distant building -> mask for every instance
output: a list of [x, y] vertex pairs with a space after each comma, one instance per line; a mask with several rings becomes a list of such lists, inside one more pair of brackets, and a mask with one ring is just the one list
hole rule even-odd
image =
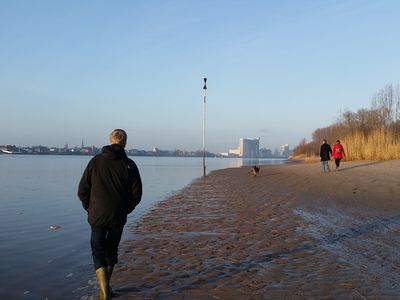
[[279, 156], [286, 157], [290, 156], [292, 153], [292, 152], [289, 148], [289, 144], [284, 144], [286, 145], [282, 145], [280, 150], [279, 152]]
[[90, 154], [94, 152], [94, 147], [81, 147], [79, 151], [81, 152], [79, 153], [86, 154]]
[[259, 150], [259, 157], [262, 158], [269, 158], [273, 157], [273, 153], [272, 153], [271, 149], [263, 148]]
[[8, 154], [12, 154], [13, 152], [12, 146], [7, 146], [4, 145], [0, 146], [0, 153]]
[[241, 138], [239, 142], [239, 147], [234, 149], [230, 149], [229, 152], [227, 152], [221, 153], [222, 156], [231, 157], [255, 158], [260, 158], [260, 151], [259, 147], [260, 143], [260, 138]]
[[240, 139], [239, 150], [239, 155], [240, 157], [249, 158], [259, 158], [259, 152], [260, 138], [242, 138]]
[[239, 157], [240, 155], [240, 149], [238, 148], [234, 149], [230, 149], [229, 152], [229, 156]]
[[229, 151], [227, 152], [220, 153], [221, 156], [226, 157], [234, 157], [232, 158], [239, 157], [240, 155], [240, 148], [237, 148], [233, 149], [229, 149]]

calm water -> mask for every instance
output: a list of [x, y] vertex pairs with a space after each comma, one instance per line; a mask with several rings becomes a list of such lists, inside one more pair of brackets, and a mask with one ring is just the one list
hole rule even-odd
[[[81, 156], [46, 156], [0, 155], [0, 273], [2, 277], [0, 284], [0, 299], [68, 299], [81, 298], [80, 288], [84, 288], [93, 278], [94, 273], [89, 243], [90, 228], [86, 220], [86, 215], [76, 195], [77, 187], [82, 173], [91, 157]], [[187, 185], [202, 174], [202, 158], [144, 157], [131, 157], [137, 164], [141, 173], [144, 191], [142, 202], [130, 216], [128, 222], [132, 222], [146, 212], [157, 202]], [[263, 159], [256, 162], [242, 159], [211, 158], [207, 160], [207, 171], [231, 167], [258, 164], [284, 164], [284, 160]], [[50, 230], [51, 225], [60, 226], [57, 230]]]

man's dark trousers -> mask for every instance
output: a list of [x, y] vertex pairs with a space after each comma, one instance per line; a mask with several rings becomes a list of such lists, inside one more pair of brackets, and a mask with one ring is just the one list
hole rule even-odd
[[109, 226], [91, 226], [92, 231], [91, 238], [91, 246], [94, 265], [96, 270], [101, 267], [114, 266], [118, 261], [118, 248], [121, 238], [123, 230], [124, 225], [113, 225]]

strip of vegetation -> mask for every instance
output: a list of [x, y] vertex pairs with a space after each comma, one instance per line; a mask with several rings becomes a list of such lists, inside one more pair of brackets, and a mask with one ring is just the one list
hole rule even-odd
[[294, 157], [304, 157], [308, 158], [318, 156], [321, 142], [323, 139], [327, 139], [332, 145], [338, 138], [345, 148], [348, 160], [381, 160], [400, 159], [400, 85], [395, 86], [388, 84], [375, 95], [372, 100], [370, 109], [361, 109], [356, 112], [347, 111], [341, 114], [337, 122], [327, 127], [318, 129], [313, 132], [311, 141], [303, 139], [294, 150]]

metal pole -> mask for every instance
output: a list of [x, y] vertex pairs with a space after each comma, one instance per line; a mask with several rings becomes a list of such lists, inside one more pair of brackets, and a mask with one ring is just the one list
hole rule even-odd
[[206, 165], [205, 161], [206, 153], [205, 145], [206, 141], [206, 97], [207, 85], [206, 87], [207, 78], [204, 78], [204, 88], [203, 86], [204, 94], [204, 102], [203, 121], [203, 177], [207, 176], [206, 175]]

